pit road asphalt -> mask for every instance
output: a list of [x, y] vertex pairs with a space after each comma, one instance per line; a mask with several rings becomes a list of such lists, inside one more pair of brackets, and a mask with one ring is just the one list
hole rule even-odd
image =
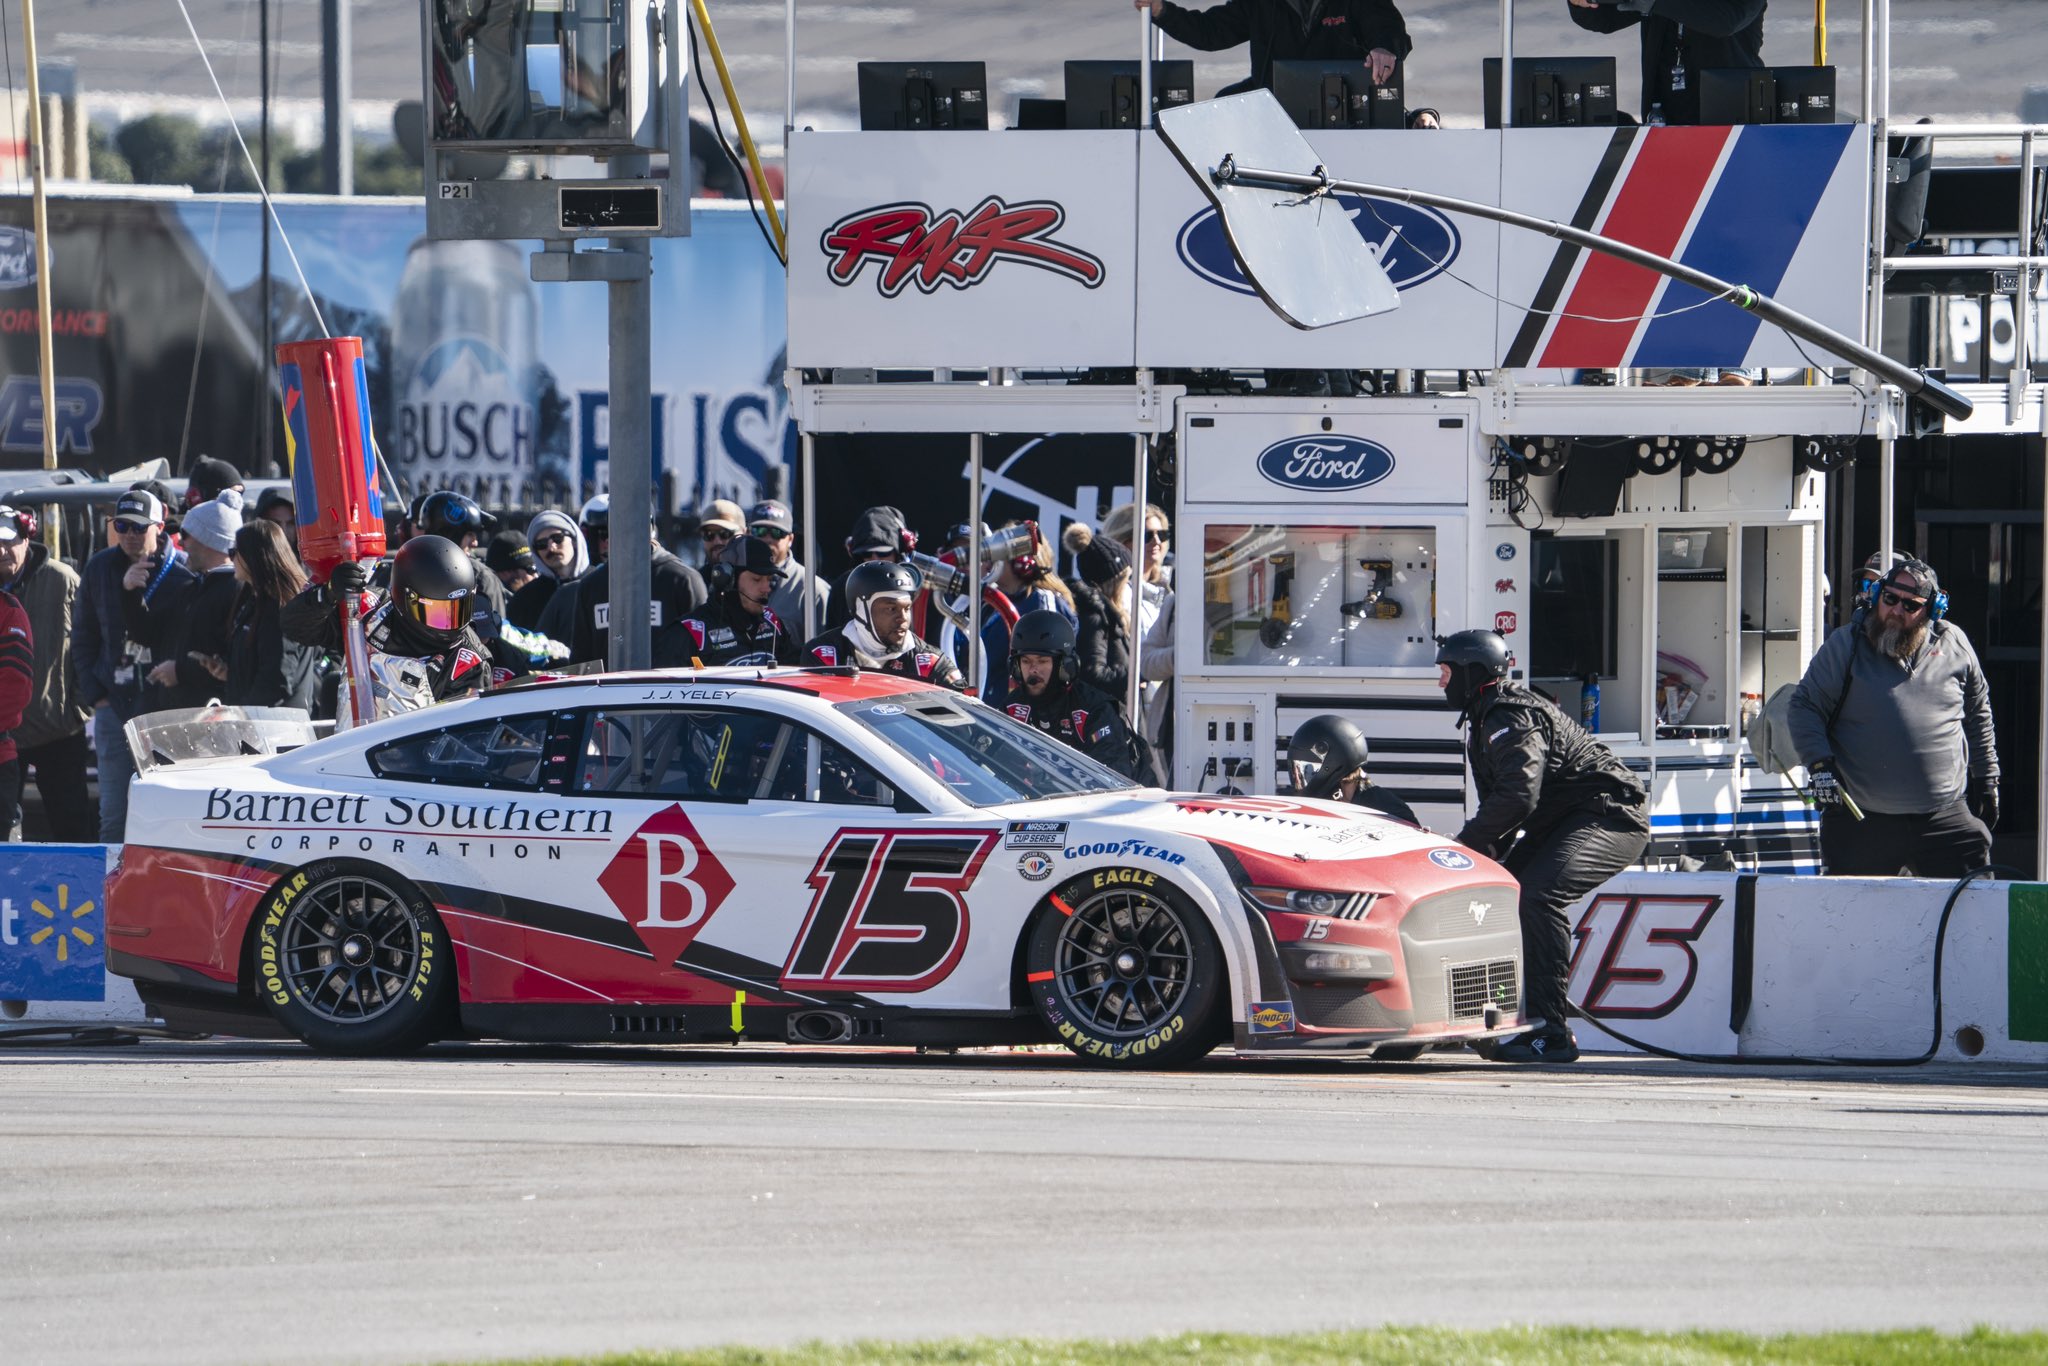
[[763, 1047], [647, 1049], [451, 1045], [400, 1061], [332, 1060], [283, 1044], [153, 1042], [122, 1049], [9, 1049], [0, 1054], [0, 1363], [398, 1362], [863, 1337], [905, 1339], [969, 1334], [1132, 1337], [1189, 1330], [1293, 1331], [1390, 1323], [1478, 1327], [1533, 1322], [1783, 1331], [1906, 1325], [2048, 1327], [2048, 1074], [1998, 1065], [1877, 1071], [1726, 1068], [1609, 1057], [1550, 1071], [1516, 1070], [1442, 1054], [1411, 1065], [1245, 1062], [1221, 1054], [1187, 1073], [1106, 1074], [1044, 1051], [924, 1055]]

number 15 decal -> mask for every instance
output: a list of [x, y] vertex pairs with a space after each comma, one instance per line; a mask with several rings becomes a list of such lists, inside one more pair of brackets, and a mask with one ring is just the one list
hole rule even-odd
[[1719, 896], [1638, 896], [1614, 894], [1595, 897], [1575, 927], [1570, 976], [1571, 994], [1590, 1017], [1656, 1019], [1667, 1016], [1685, 1001], [1700, 967], [1694, 946], [1722, 902]]
[[1001, 833], [987, 829], [920, 832], [848, 829], [835, 834], [806, 880], [815, 893], [780, 980], [785, 987], [853, 991], [916, 992], [941, 982], [956, 965], [966, 946], [970, 924], [964, 896]]

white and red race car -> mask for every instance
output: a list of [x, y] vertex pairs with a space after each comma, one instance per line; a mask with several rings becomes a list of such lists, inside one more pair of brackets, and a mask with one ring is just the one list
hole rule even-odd
[[109, 961], [171, 1025], [219, 1033], [289, 1034], [326, 1051], [381, 1054], [463, 1035], [547, 1041], [680, 1042], [755, 1040], [957, 1047], [1057, 1040], [1090, 1062], [1161, 1065], [1186, 1062], [1227, 1041], [1248, 1051], [1352, 1050], [1394, 1057], [1515, 1030], [1522, 961], [1514, 879], [1496, 864], [1446, 839], [1350, 805], [1143, 790], [987, 705], [872, 671], [747, 669], [618, 674], [524, 686], [392, 719], [265, 757], [260, 721], [196, 722], [149, 731], [108, 906]]

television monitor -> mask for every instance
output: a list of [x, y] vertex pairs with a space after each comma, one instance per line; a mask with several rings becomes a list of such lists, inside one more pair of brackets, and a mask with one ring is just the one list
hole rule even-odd
[[1835, 122], [1836, 69], [1831, 66], [1813, 66], [1773, 67], [1776, 123], [1785, 124], [1798, 123], [1831, 124]]
[[986, 64], [979, 62], [862, 62], [857, 67], [861, 126], [864, 131], [988, 129]]
[[1364, 60], [1321, 59], [1285, 59], [1272, 62], [1272, 93], [1299, 128], [1364, 128], [1397, 129], [1405, 127], [1404, 91], [1401, 68], [1397, 65], [1387, 84], [1374, 86]]
[[[1615, 60], [1610, 57], [1545, 57], [1515, 58], [1513, 70], [1513, 122], [1517, 126], [1614, 126], [1617, 121]], [[1483, 64], [1483, 95], [1486, 127], [1501, 127], [1500, 58], [1487, 58]]]
[[1700, 104], [1698, 122], [1703, 125], [1834, 123], [1836, 68], [1808, 66], [1763, 68], [1707, 68], [1697, 72]]
[[1033, 130], [1064, 129], [1066, 125], [1065, 100], [1033, 97], [1019, 97], [1016, 121], [1012, 127], [1022, 130]]
[[[1141, 121], [1138, 115], [1139, 71], [1136, 60], [1082, 60], [1065, 62], [1066, 128], [1073, 129], [1138, 128]], [[1151, 66], [1152, 110], [1193, 103], [1193, 60], [1186, 59], [1152, 61]]]
[[1525, 662], [1531, 679], [1582, 679], [1589, 675], [1611, 679], [1617, 675], [1618, 650], [1619, 542], [1612, 537], [1558, 537], [1539, 531], [1531, 538], [1530, 655]]
[[1635, 447], [1632, 439], [1624, 438], [1610, 441], [1576, 440], [1559, 476], [1552, 510], [1560, 518], [1578, 519], [1613, 516], [1617, 510], [1622, 488], [1635, 467]]

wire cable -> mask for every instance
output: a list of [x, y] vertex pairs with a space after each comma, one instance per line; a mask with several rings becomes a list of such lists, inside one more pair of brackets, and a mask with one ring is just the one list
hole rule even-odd
[[[0, 49], [4, 49], [8, 90], [7, 109], [9, 145], [19, 145], [23, 142], [15, 121], [13, 93], [15, 88], [14, 72], [11, 53], [11, 40], [8, 35], [12, 23], [7, 17], [5, 0], [0, 0]], [[14, 168], [14, 190], [17, 195], [23, 193], [21, 160], [17, 158]], [[36, 149], [36, 154], [40, 154], [40, 149]]]
[[[761, 234], [778, 260], [787, 265], [786, 255], [763, 219], [755, 200], [755, 188], [747, 170], [730, 145], [718, 116], [717, 106], [704, 79], [704, 67], [696, 24], [687, 24], [692, 51], [692, 69], [704, 98], [718, 145], [739, 176], [749, 209]], [[690, 155], [686, 149], [671, 150], [670, 175], [674, 176], [678, 155], [687, 164]]]
[[[210, 82], [228, 115], [228, 125], [249, 166], [270, 223], [274, 226], [290, 260], [315, 321], [324, 339], [332, 336], [301, 263], [273, 203], [264, 168], [258, 167], [234, 118], [232, 108], [199, 36], [185, 0], [176, 0], [181, 16], [197, 50]], [[267, 367], [271, 358], [264, 358]]]
[[1621, 1043], [1648, 1054], [1678, 1061], [1701, 1063], [1735, 1063], [1757, 1065], [1801, 1065], [1831, 1067], [1874, 1068], [1924, 1065], [1937, 1055], [1943, 1038], [1943, 1002], [1941, 985], [1946, 936], [1952, 914], [1963, 892], [1977, 879], [2002, 872], [2015, 880], [2024, 880], [2026, 875], [2008, 865], [1988, 864], [1968, 871], [1953, 884], [1936, 924], [1932, 970], [1933, 1027], [1930, 1042], [1922, 1053], [1909, 1057], [1873, 1058], [1823, 1058], [1795, 1055], [1703, 1055], [1668, 1049], [1631, 1037], [1586, 1014], [1577, 1003], [1570, 1003], [1573, 1015]]

